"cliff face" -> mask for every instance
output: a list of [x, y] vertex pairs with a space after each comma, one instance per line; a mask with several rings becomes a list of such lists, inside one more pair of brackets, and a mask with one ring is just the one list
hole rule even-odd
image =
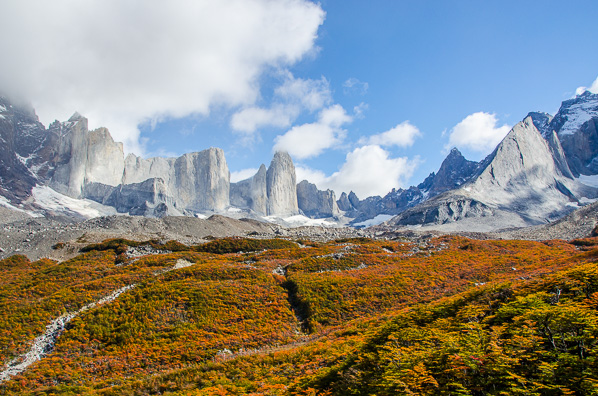
[[598, 94], [593, 94], [587, 90], [586, 92], [572, 99], [563, 102], [559, 110], [548, 126], [545, 130], [544, 135], [556, 132], [561, 144], [569, 166], [572, 172], [577, 178], [580, 174], [589, 175], [598, 174]]
[[340, 214], [339, 208], [336, 201], [336, 197], [334, 191], [330, 190], [322, 191], [318, 190], [315, 184], [310, 183], [306, 180], [302, 180], [297, 186], [297, 199], [299, 208], [307, 217], [324, 218], [336, 216]]
[[294, 215], [299, 213], [298, 209], [296, 185], [296, 177], [294, 165], [289, 154], [285, 152], [276, 152], [267, 172], [266, 177], [266, 190], [268, 198], [267, 207], [267, 214], [284, 216], [289, 215]]
[[231, 185], [231, 203], [237, 207], [250, 209], [259, 215], [278, 216], [283, 217], [298, 214], [299, 210], [297, 198], [297, 190], [295, 169], [291, 158], [288, 153], [280, 152], [276, 152], [268, 169], [262, 164], [256, 174], [250, 178]]

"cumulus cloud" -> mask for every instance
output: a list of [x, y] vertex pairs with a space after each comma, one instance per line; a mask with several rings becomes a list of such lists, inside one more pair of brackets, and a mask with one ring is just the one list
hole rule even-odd
[[332, 95], [328, 81], [323, 77], [319, 80], [295, 78], [291, 73], [286, 72], [285, 81], [275, 89], [273, 103], [268, 109], [256, 106], [252, 106], [241, 109], [232, 116], [230, 124], [233, 130], [250, 137], [260, 128], [268, 126], [281, 127], [288, 127], [299, 115], [304, 110], [311, 112], [321, 109], [332, 102]]
[[252, 136], [257, 129], [265, 126], [288, 127], [297, 116], [300, 113], [296, 107], [290, 106], [276, 105], [271, 108], [249, 107], [241, 110], [233, 115], [230, 125], [236, 131], [248, 136]]
[[247, 179], [254, 176], [258, 171], [258, 169], [256, 168], [248, 168], [238, 171], [234, 171], [230, 173], [230, 180], [233, 184], [234, 183]]
[[446, 148], [454, 147], [455, 146], [464, 149], [468, 149], [483, 153], [487, 153], [493, 150], [500, 141], [507, 135], [511, 128], [507, 125], [498, 126], [498, 121], [495, 114], [481, 112], [477, 112], [468, 116], [459, 123], [450, 131], [449, 138], [449, 142]]
[[240, 106], [253, 104], [259, 93], [259, 78], [267, 67], [283, 68], [298, 61], [313, 50], [318, 28], [323, 22], [325, 14], [319, 5], [306, 0], [175, 0], [166, 2], [155, 0], [136, 0], [124, 2], [115, 0], [92, 0], [83, 2], [72, 0], [5, 0], [0, 15], [0, 36], [4, 37], [0, 70], [0, 87], [5, 93], [32, 101], [43, 122], [47, 123], [55, 118], [66, 119], [76, 110], [86, 115], [92, 127], [103, 125], [109, 127], [115, 138], [125, 142], [128, 149], [139, 150], [137, 125], [171, 117], [177, 118], [193, 114], [208, 114], [213, 105]]
[[285, 82], [275, 90], [275, 94], [288, 102], [301, 104], [302, 107], [312, 112], [320, 109], [332, 102], [332, 96], [329, 81], [322, 76], [319, 80], [295, 78], [288, 72]]
[[355, 192], [360, 199], [375, 195], [385, 195], [394, 188], [403, 187], [419, 163], [419, 159], [410, 159], [406, 157], [392, 158], [388, 152], [378, 145], [368, 145], [358, 148], [347, 154], [345, 161], [339, 171], [329, 176], [325, 176], [323, 172], [305, 167], [297, 166], [297, 180], [305, 179], [317, 185], [321, 189], [333, 189], [338, 197], [343, 192], [349, 193], [351, 191]]
[[296, 178], [297, 182], [302, 182], [300, 181], [306, 180], [315, 185], [320, 189], [324, 189], [329, 187], [324, 187], [327, 183], [328, 179], [324, 172], [314, 169], [308, 167], [303, 165], [296, 165], [295, 168], [296, 174]]
[[587, 91], [589, 91], [592, 93], [597, 94], [598, 92], [598, 78], [596, 78], [590, 87], [584, 87], [584, 86], [576, 88], [576, 95], [580, 95]]
[[284, 134], [276, 137], [273, 151], [286, 151], [292, 156], [299, 159], [304, 159], [320, 155], [322, 152], [341, 143], [345, 136], [346, 132], [341, 126], [352, 121], [352, 117], [348, 115], [342, 106], [336, 104], [320, 111], [317, 122], [299, 125], [292, 128]]
[[373, 135], [368, 139], [370, 144], [385, 146], [389, 146], [408, 147], [413, 145], [416, 138], [421, 136], [421, 133], [417, 127], [413, 125], [408, 121], [404, 121], [393, 128], [385, 132], [379, 134]]

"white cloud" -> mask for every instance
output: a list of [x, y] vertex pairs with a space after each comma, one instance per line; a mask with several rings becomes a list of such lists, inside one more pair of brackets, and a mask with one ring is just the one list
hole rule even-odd
[[329, 82], [322, 76], [319, 80], [295, 78], [289, 73], [284, 83], [275, 90], [275, 94], [280, 98], [291, 103], [300, 103], [302, 107], [312, 112], [320, 109], [332, 102], [332, 95]]
[[385, 195], [394, 188], [403, 187], [419, 163], [418, 159], [410, 159], [406, 157], [391, 158], [389, 153], [378, 145], [367, 145], [356, 149], [347, 154], [345, 161], [339, 171], [334, 173], [330, 176], [325, 176], [323, 172], [305, 167], [300, 166], [296, 167], [298, 181], [305, 179], [317, 185], [319, 189], [333, 189], [338, 198], [342, 192], [348, 193], [354, 191], [360, 199], [375, 195]]
[[315, 185], [320, 189], [324, 189], [323, 185], [327, 185], [327, 178], [324, 172], [318, 170], [312, 169], [306, 166], [300, 165], [296, 165], [295, 168], [296, 174], [296, 178], [297, 182], [302, 182], [300, 181], [306, 180]]
[[481, 112], [477, 112], [468, 116], [450, 130], [448, 148], [455, 146], [462, 149], [468, 149], [479, 152], [487, 153], [493, 150], [508, 133], [511, 128], [509, 125], [497, 126], [498, 121], [495, 114]]
[[361, 102], [361, 103], [353, 108], [354, 113], [354, 117], [359, 119], [364, 118], [364, 112], [368, 110], [369, 106], [367, 103]]
[[90, 127], [107, 126], [116, 139], [126, 142], [127, 148], [139, 150], [137, 124], [171, 117], [182, 117], [192, 114], [208, 114], [213, 105], [237, 106], [254, 104], [259, 92], [259, 77], [267, 67], [283, 68], [296, 62], [314, 49], [314, 42], [325, 15], [320, 6], [306, 0], [175, 0], [166, 2], [155, 0], [93, 0], [82, 2], [71, 0], [5, 0], [0, 15], [0, 37], [4, 37], [0, 70], [0, 87], [9, 94], [31, 100], [43, 122], [47, 123], [55, 118], [66, 119], [76, 110], [90, 118]]
[[318, 80], [296, 78], [287, 70], [284, 83], [275, 89], [274, 94], [273, 105], [269, 108], [265, 108], [253, 106], [242, 109], [232, 116], [230, 124], [234, 131], [251, 136], [261, 127], [273, 126], [278, 127], [289, 127], [304, 109], [312, 112], [320, 109], [332, 102], [332, 95], [328, 81], [323, 77]]
[[288, 127], [297, 116], [298, 112], [296, 107], [278, 105], [268, 109], [257, 107], [249, 107], [241, 110], [233, 115], [230, 125], [236, 131], [247, 135], [251, 135], [259, 128], [265, 126]]
[[235, 183], [249, 178], [254, 176], [258, 171], [258, 169], [256, 168], [248, 168], [239, 171], [235, 171], [230, 173], [230, 179], [231, 183]]
[[343, 83], [343, 92], [347, 95], [362, 95], [366, 94], [369, 88], [369, 84], [366, 82], [362, 82], [356, 78], [352, 77], [348, 79]]
[[585, 91], [589, 91], [592, 93], [597, 94], [598, 92], [598, 78], [596, 78], [589, 88], [587, 87], [578, 87], [576, 90], [576, 95], [580, 95], [584, 93]]
[[413, 145], [416, 138], [421, 136], [421, 133], [418, 128], [413, 125], [408, 121], [404, 121], [393, 128], [385, 132], [371, 136], [368, 140], [370, 144], [385, 146], [389, 146], [408, 147]]
[[341, 128], [343, 125], [352, 121], [352, 119], [340, 105], [336, 104], [321, 111], [316, 122], [295, 126], [283, 135], [279, 135], [275, 139], [274, 151], [286, 151], [292, 156], [299, 159], [303, 159], [320, 155], [323, 151], [341, 143], [345, 137], [346, 131]]

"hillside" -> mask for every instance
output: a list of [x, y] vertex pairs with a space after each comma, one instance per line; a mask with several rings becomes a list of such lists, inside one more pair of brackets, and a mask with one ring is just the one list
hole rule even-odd
[[307, 240], [226, 238], [191, 247], [177, 242], [111, 240], [85, 247], [77, 257], [61, 262], [44, 259], [31, 262], [22, 255], [0, 260], [0, 326], [0, 356], [4, 364], [0, 377], [2, 394], [247, 394], [364, 394], [553, 394], [553, 389], [576, 394], [593, 394], [598, 390], [596, 381], [598, 266], [598, 238], [571, 241], [478, 241], [452, 235], [415, 241], [401, 240], [342, 239], [328, 242], [312, 242]]

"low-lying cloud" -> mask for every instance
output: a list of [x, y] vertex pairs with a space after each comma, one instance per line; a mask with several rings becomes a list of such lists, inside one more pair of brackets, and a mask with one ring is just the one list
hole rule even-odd
[[[141, 151], [137, 126], [141, 123], [208, 113], [213, 106], [251, 106], [259, 96], [259, 78], [267, 67], [282, 69], [298, 61], [313, 50], [318, 28], [323, 22], [325, 14], [319, 5], [306, 0], [174, 0], [170, 1], [144, 0], [127, 1], [105, 0], [73, 1], [5, 0], [0, 15], [0, 36], [4, 38], [0, 66], [0, 90], [14, 97], [31, 100], [44, 124], [56, 118], [65, 120], [76, 110], [87, 116], [92, 127], [103, 125], [109, 127], [115, 139], [124, 142], [128, 150]], [[276, 122], [283, 125], [286, 121], [278, 118]]]

